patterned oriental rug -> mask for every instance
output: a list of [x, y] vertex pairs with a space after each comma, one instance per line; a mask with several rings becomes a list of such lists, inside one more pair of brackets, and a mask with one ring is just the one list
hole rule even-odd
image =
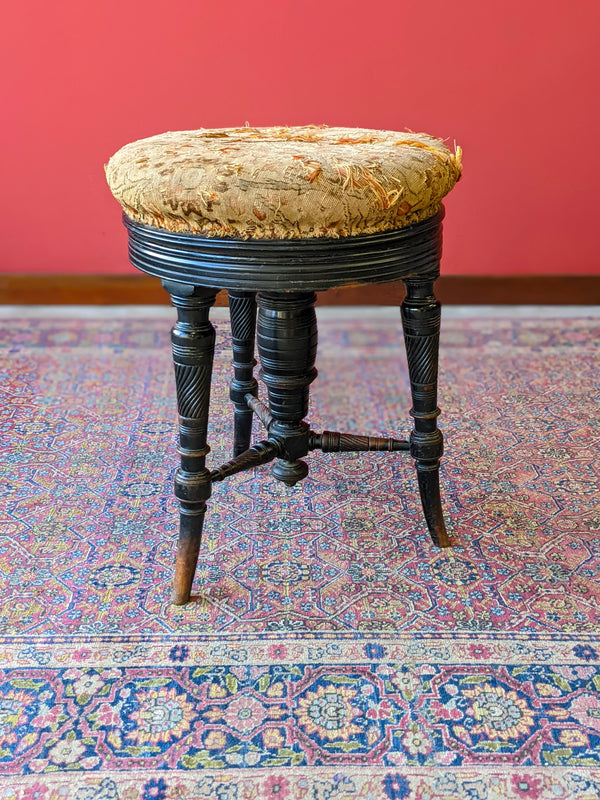
[[[0, 525], [0, 800], [396, 800], [597, 799], [600, 795], [600, 647], [599, 328], [598, 319], [488, 319], [446, 320], [441, 357], [441, 423], [447, 440], [442, 484], [453, 549], [435, 550], [424, 528], [412, 463], [406, 456], [385, 454], [310, 455], [310, 476], [292, 490], [272, 479], [267, 467], [215, 484], [195, 585], [195, 601], [182, 609], [168, 603], [178, 524], [171, 484], [177, 461], [173, 383], [167, 319], [3, 319], [0, 420], [3, 483]], [[320, 324], [319, 378], [313, 386], [312, 427], [401, 436], [409, 430], [409, 387], [399, 323], [375, 316], [355, 323], [330, 317]], [[219, 321], [210, 441], [212, 465], [228, 460], [232, 426], [227, 390], [230, 355], [227, 322]]]

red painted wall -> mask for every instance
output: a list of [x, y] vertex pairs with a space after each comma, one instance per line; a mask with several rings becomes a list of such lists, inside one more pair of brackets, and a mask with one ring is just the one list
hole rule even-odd
[[119, 208], [105, 185], [102, 164], [125, 142], [164, 131], [202, 127], [317, 123], [426, 131], [464, 146], [464, 177], [447, 201], [445, 273], [600, 273], [597, 208], [600, 179], [600, 64], [598, 0], [504, 0], [500, 3], [477, 0], [294, 0], [199, 0], [195, 2], [110, 0], [93, 3], [70, 0], [22, 0], [3, 9], [0, 75], [7, 89], [2, 104], [1, 271], [120, 272], [129, 270]]

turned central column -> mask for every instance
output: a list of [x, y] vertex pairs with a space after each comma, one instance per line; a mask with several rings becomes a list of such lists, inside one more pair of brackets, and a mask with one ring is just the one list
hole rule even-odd
[[284, 457], [276, 461], [272, 468], [273, 476], [289, 485], [293, 485], [307, 475], [308, 467], [305, 462], [300, 460], [309, 451], [309, 426], [303, 421], [308, 411], [309, 387], [318, 374], [315, 365], [317, 342], [317, 325], [314, 305], [316, 298], [314, 292], [291, 293], [274, 293], [266, 292], [258, 294], [257, 342], [261, 365], [260, 376], [268, 391], [269, 407], [273, 420], [269, 428], [269, 438], [278, 440], [282, 444]]

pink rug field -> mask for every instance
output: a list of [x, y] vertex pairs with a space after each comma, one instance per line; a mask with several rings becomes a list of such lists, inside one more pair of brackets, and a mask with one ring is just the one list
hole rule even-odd
[[[0, 800], [275, 800], [510, 800], [524, 798], [592, 800], [600, 796], [600, 327], [598, 319], [451, 319], [443, 323], [440, 383], [441, 426], [445, 439], [441, 489], [453, 548], [436, 550], [425, 529], [411, 458], [401, 453], [309, 455], [309, 476], [292, 490], [273, 480], [267, 466], [214, 484], [191, 604], [179, 608], [169, 604], [178, 522], [171, 484], [177, 463], [175, 406], [168, 323], [165, 319], [11, 319], [0, 320]], [[408, 379], [399, 323], [375, 315], [369, 320], [325, 319], [322, 323], [310, 419], [313, 428], [403, 437], [410, 432]], [[209, 435], [211, 467], [229, 459], [232, 433], [228, 324], [219, 319]]]

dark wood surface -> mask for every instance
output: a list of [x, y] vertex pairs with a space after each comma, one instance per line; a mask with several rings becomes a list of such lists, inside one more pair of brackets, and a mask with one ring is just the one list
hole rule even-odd
[[129, 256], [131, 264], [142, 272], [165, 280], [196, 283], [201, 286], [260, 292], [315, 292], [341, 287], [383, 283], [412, 277], [438, 274], [442, 247], [443, 208], [435, 216], [400, 229], [352, 237], [296, 239], [237, 239], [199, 236], [188, 233], [177, 233], [136, 222], [124, 215], [123, 220], [129, 235]]
[[229, 290], [230, 322], [231, 326], [234, 375], [230, 383], [230, 398], [234, 405], [234, 430], [233, 457], [237, 456], [250, 448], [253, 412], [246, 400], [246, 395], [258, 396], [258, 383], [254, 377], [253, 370], [257, 363], [254, 357], [257, 309], [255, 292]]
[[200, 546], [207, 501], [211, 494], [211, 474], [205, 463], [206, 456], [210, 451], [207, 441], [207, 432], [215, 338], [215, 330], [209, 320], [209, 311], [215, 300], [215, 290], [164, 281], [163, 285], [170, 295], [178, 317], [172, 331], [172, 345], [179, 424], [179, 451], [181, 463], [175, 474], [175, 494], [180, 506], [180, 529], [173, 587], [172, 602], [177, 605], [186, 604], [189, 600]]
[[437, 418], [441, 412], [437, 405], [438, 381], [438, 360], [441, 314], [441, 306], [434, 293], [434, 280], [412, 279], [406, 281], [406, 296], [401, 306], [403, 328], [411, 386], [412, 406], [410, 413], [414, 421], [414, 428], [410, 437], [410, 451], [415, 461], [422, 505], [428, 528], [433, 541], [440, 547], [449, 547], [449, 543], [442, 510], [439, 479], [439, 465], [443, 450], [443, 435], [437, 427]]
[[[0, 273], [0, 304], [13, 305], [145, 305], [164, 305], [169, 303], [168, 297], [157, 279], [142, 274], [90, 274]], [[600, 275], [566, 275], [442, 275], [436, 283], [436, 295], [443, 305], [490, 304], [591, 305], [600, 304]], [[392, 283], [341, 287], [319, 293], [317, 305], [399, 305], [404, 296], [404, 288], [400, 280]], [[216, 306], [227, 306], [227, 293], [223, 291], [217, 295]]]
[[269, 436], [280, 443], [281, 455], [272, 467], [273, 476], [291, 487], [308, 475], [308, 465], [301, 459], [308, 454], [310, 429], [304, 419], [308, 412], [310, 385], [318, 375], [315, 366], [317, 347], [317, 322], [314, 307], [316, 296], [313, 292], [283, 293], [264, 292], [258, 294], [257, 342], [261, 368], [259, 374], [268, 394], [268, 408], [272, 419], [268, 430]]

